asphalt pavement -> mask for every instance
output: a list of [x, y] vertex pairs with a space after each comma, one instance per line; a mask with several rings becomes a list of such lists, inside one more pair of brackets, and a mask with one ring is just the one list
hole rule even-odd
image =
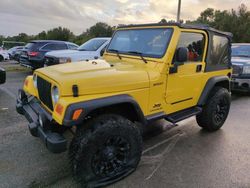
[[[125, 187], [146, 188], [157, 187], [164, 188], [250, 188], [250, 95], [244, 94], [232, 95], [232, 103], [229, 116], [225, 124], [222, 129], [214, 133], [208, 133], [199, 128], [194, 118], [190, 118], [175, 125], [170, 124], [164, 120], [158, 121], [149, 126], [144, 141], [144, 149], [142, 159], [137, 169], [132, 175], [108, 187], [121, 188]], [[0, 188], [29, 187], [29, 188], [42, 187], [64, 188], [73, 187], [80, 187], [72, 179], [67, 156], [67, 152], [60, 154], [53, 154], [48, 151], [39, 139], [31, 136], [27, 127], [27, 120], [15, 112], [15, 101], [18, 89], [22, 87], [23, 82], [26, 76], [33, 73], [28, 69], [23, 68], [14, 62], [8, 62], [0, 63], [0, 66], [6, 68], [7, 72], [7, 81], [4, 85], [0, 85]]]

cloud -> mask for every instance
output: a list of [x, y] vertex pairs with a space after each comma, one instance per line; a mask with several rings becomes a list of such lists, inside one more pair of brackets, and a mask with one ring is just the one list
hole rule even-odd
[[[94, 24], [99, 21], [105, 22], [111, 25], [123, 24], [140, 23], [157, 22], [163, 18], [174, 20], [176, 20], [177, 0], [108, 0], [58, 0], [21, 0], [1, 0], [0, 3], [1, 10], [0, 15], [0, 35], [15, 35], [21, 32], [24, 32], [30, 34], [37, 34], [43, 30], [47, 30], [55, 27], [62, 26], [68, 28], [78, 35]], [[189, 0], [182, 0], [182, 9], [181, 18], [185, 20], [191, 20], [197, 18], [200, 12], [209, 7], [226, 10], [235, 9], [242, 3], [245, 3], [250, 8], [250, 0]]]

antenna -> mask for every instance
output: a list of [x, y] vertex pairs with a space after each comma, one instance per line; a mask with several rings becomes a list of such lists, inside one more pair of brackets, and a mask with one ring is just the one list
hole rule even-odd
[[177, 23], [181, 22], [180, 21], [180, 17], [181, 5], [181, 0], [178, 1], [178, 5], [177, 18]]

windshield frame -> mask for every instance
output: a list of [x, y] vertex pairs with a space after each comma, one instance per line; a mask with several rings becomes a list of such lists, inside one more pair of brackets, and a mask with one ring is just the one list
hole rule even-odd
[[107, 54], [108, 53], [117, 54], [112, 51], [112, 49], [110, 52], [109, 48], [111, 44], [114, 39], [115, 34], [120, 31], [124, 31], [129, 30], [127, 31], [134, 30], [142, 30], [163, 29], [167, 29], [171, 32], [169, 37], [167, 41], [166, 42], [162, 55], [145, 54], [143, 53], [140, 55], [138, 54], [119, 51], [118, 53], [124, 55], [140, 57], [141, 56], [149, 58], [153, 58], [160, 59], [164, 57], [166, 53], [169, 46], [171, 40], [173, 36], [174, 30], [174, 28], [172, 27], [158, 27], [142, 28], [138, 28], [134, 27], [136, 28], [129, 28], [119, 29], [115, 31], [106, 49]]
[[250, 50], [250, 44], [232, 44], [232, 51], [231, 56], [234, 57], [245, 57], [250, 58], [250, 53], [249, 51], [249, 55], [244, 55], [242, 54], [236, 55], [234, 54], [233, 56], [233, 48], [235, 45], [235, 49], [242, 47], [243, 47], [247, 46]]

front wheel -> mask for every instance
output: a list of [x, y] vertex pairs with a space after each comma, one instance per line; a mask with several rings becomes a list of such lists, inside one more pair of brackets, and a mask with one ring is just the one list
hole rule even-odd
[[72, 141], [69, 152], [72, 164], [73, 173], [77, 180], [85, 187], [97, 187], [106, 185], [117, 181], [127, 176], [135, 170], [140, 160], [142, 151], [142, 138], [140, 134], [139, 128], [136, 127], [134, 123], [120, 116], [111, 114], [109, 115], [102, 115], [87, 122], [83, 127], [90, 127], [87, 129], [79, 129], [77, 132], [75, 137]]
[[220, 87], [215, 87], [212, 91], [207, 101], [207, 103], [203, 108], [201, 113], [196, 116], [196, 119], [199, 126], [208, 131], [215, 131], [221, 128], [223, 125], [228, 115], [230, 107], [231, 100], [230, 95], [227, 89]]

